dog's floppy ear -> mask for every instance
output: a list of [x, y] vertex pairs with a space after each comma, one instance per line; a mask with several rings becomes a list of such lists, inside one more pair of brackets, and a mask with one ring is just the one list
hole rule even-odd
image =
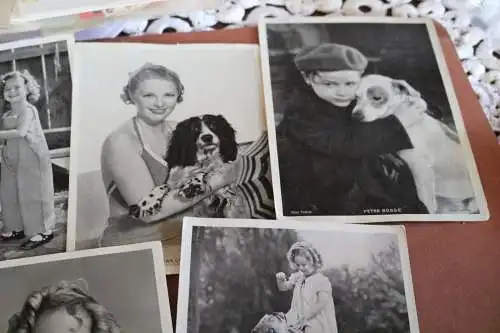
[[237, 155], [237, 149], [238, 149], [235, 136], [235, 131], [234, 129], [225, 118], [225, 117], [221, 115], [217, 115], [216, 118], [217, 135], [219, 136], [220, 142], [220, 152], [222, 159], [225, 163], [235, 160]]
[[408, 95], [414, 97], [420, 97], [420, 93], [417, 91], [405, 81], [403, 80], [392, 80], [391, 84], [394, 90], [401, 94]]
[[170, 169], [179, 165], [183, 167], [194, 165], [196, 162], [196, 150], [197, 152], [196, 140], [199, 118], [193, 117], [178, 123], [172, 135], [167, 152], [166, 160]]

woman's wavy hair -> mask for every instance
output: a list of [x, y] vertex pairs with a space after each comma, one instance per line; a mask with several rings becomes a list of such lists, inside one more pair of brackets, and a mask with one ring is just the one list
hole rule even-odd
[[[19, 71], [16, 70], [2, 75], [0, 77], [0, 96], [3, 101], [4, 90], [6, 83], [9, 79], [16, 77], [16, 76], [22, 78], [26, 87], [27, 95], [27, 101], [32, 104], [36, 103], [39, 99], [41, 94], [41, 87], [34, 76], [27, 70]], [[6, 100], [2, 102], [7, 103]]]
[[136, 90], [140, 82], [146, 79], [153, 78], [157, 78], [166, 80], [171, 82], [175, 84], [178, 93], [177, 102], [179, 103], [183, 101], [184, 87], [180, 79], [179, 75], [175, 72], [161, 65], [157, 65], [150, 63], [146, 63], [135, 71], [129, 74], [129, 79], [127, 83], [123, 88], [123, 91], [121, 95], [121, 98], [125, 104], [135, 104], [132, 97]]
[[83, 279], [74, 281], [62, 281], [55, 285], [48, 286], [34, 292], [29, 295], [23, 305], [21, 311], [15, 314], [10, 318], [7, 333], [29, 333], [33, 332], [37, 320], [43, 313], [57, 310], [63, 308], [71, 315], [75, 315], [78, 311], [85, 310], [92, 320], [91, 333], [121, 333], [121, 329], [117, 323], [113, 315], [88, 294], [86, 283]]
[[298, 270], [295, 261], [295, 257], [298, 255], [309, 255], [311, 258], [316, 271], [323, 267], [323, 260], [321, 254], [315, 249], [313, 245], [304, 241], [300, 241], [293, 244], [289, 250], [287, 254], [287, 258], [289, 263], [290, 268], [294, 271]]

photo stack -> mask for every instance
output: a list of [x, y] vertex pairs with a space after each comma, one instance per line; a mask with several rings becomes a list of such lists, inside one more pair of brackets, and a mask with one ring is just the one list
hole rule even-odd
[[[9, 333], [106, 332], [174, 333], [171, 311], [176, 309], [176, 333], [376, 333], [419, 333], [419, 329], [404, 222], [488, 221], [489, 211], [456, 95], [433, 22], [423, 19], [325, 17], [315, 18], [262, 19], [258, 26], [259, 44], [158, 44], [99, 41], [77, 42], [68, 34], [0, 44], [0, 321], [0, 329]], [[165, 275], [179, 275], [178, 304], [170, 304]]]

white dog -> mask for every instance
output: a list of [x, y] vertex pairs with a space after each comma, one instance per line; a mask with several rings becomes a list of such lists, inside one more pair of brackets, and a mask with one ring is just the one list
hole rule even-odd
[[405, 150], [399, 152], [401, 158], [405, 160], [413, 173], [419, 197], [431, 213], [445, 213], [468, 212], [476, 211], [474, 191], [472, 187], [467, 167], [464, 160], [462, 148], [456, 133], [449, 128], [443, 123], [426, 113], [427, 105], [418, 92], [411, 87], [406, 82], [379, 75], [367, 75], [361, 81], [358, 91], [358, 102], [353, 111], [353, 115], [362, 121], [368, 122], [387, 117], [397, 112], [422, 112], [422, 116], [410, 126], [405, 128], [414, 148]]

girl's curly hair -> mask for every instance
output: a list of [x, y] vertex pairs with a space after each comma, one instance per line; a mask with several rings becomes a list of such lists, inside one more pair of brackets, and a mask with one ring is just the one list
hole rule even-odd
[[295, 271], [297, 270], [297, 266], [295, 262], [295, 257], [298, 255], [309, 255], [313, 262], [314, 267], [318, 270], [323, 267], [323, 260], [321, 254], [315, 249], [313, 245], [304, 241], [300, 241], [293, 244], [289, 250], [287, 254], [287, 258], [291, 269]]
[[6, 82], [11, 78], [18, 77], [22, 78], [26, 87], [27, 95], [27, 101], [32, 104], [36, 103], [39, 100], [41, 92], [41, 87], [34, 76], [27, 70], [21, 71], [13, 71], [0, 76], [0, 95], [3, 100], [3, 96]]
[[91, 333], [120, 333], [121, 329], [117, 323], [113, 315], [88, 294], [86, 284], [84, 280], [80, 279], [75, 281], [62, 281], [55, 285], [48, 286], [32, 293], [28, 296], [20, 312], [16, 313], [10, 318], [7, 333], [29, 333], [33, 332], [36, 322], [41, 314], [63, 308], [71, 315], [75, 315], [78, 311], [85, 310], [92, 320]]

